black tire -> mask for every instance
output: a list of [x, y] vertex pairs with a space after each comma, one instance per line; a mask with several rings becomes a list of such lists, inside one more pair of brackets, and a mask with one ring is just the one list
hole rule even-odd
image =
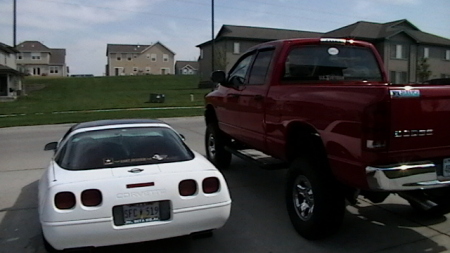
[[65, 251], [58, 250], [54, 248], [51, 245], [47, 240], [43, 234], [42, 233], [42, 238], [45, 250], [49, 253], [60, 253]]
[[229, 137], [225, 136], [218, 127], [217, 124], [211, 123], [207, 125], [205, 136], [205, 146], [207, 159], [213, 163], [218, 169], [224, 169], [228, 168], [231, 162], [232, 156], [230, 152], [225, 149], [225, 147], [230, 141]]
[[333, 177], [329, 169], [323, 167], [327, 166], [319, 162], [313, 163], [305, 159], [297, 159], [292, 164], [288, 172], [286, 192], [286, 200], [287, 210], [291, 221], [296, 231], [303, 237], [309, 240], [314, 240], [321, 239], [335, 233], [338, 230], [342, 223], [345, 211], [345, 198], [342, 189]]

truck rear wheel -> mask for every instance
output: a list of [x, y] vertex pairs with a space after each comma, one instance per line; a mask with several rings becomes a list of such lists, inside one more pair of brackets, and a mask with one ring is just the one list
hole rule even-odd
[[216, 124], [211, 123], [207, 125], [205, 137], [205, 146], [207, 158], [209, 160], [219, 169], [225, 169], [230, 166], [232, 156], [230, 152], [225, 149], [226, 144], [229, 142], [229, 138], [223, 134]]
[[320, 164], [315, 164], [305, 159], [298, 159], [293, 162], [291, 167], [288, 172], [286, 192], [285, 194], [287, 209], [290, 219], [296, 231], [303, 237], [309, 240], [314, 240], [323, 238], [336, 232], [339, 228], [343, 220], [345, 209], [345, 199], [339, 186], [331, 174], [331, 172], [327, 172], [322, 168], [320, 168]]

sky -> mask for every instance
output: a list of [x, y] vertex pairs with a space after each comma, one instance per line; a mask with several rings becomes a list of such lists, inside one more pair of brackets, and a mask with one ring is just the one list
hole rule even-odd
[[[195, 46], [212, 39], [212, 0], [40, 0], [17, 0], [17, 44], [29, 40], [39, 41], [50, 48], [66, 48], [66, 62], [70, 69], [70, 74], [85, 74], [104, 75], [106, 62], [106, 44], [152, 44], [159, 41], [175, 53], [175, 60], [196, 61], [199, 55], [199, 49]], [[382, 23], [406, 19], [422, 31], [450, 39], [450, 0], [214, 0], [214, 34], [216, 34], [224, 24], [321, 32], [327, 32], [360, 21]], [[13, 0], [0, 0], [0, 42], [13, 46]]]

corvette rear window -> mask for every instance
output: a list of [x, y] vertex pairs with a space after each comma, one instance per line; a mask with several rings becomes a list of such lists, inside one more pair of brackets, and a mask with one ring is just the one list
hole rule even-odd
[[70, 138], [61, 149], [55, 160], [60, 167], [70, 170], [81, 170], [130, 166], [174, 162], [184, 161], [193, 159], [194, 155], [177, 134], [172, 129], [161, 127], [140, 127], [138, 128], [127, 128], [111, 129], [83, 132], [75, 135]]
[[300, 82], [305, 81], [309, 82], [314, 81], [343, 81], [347, 80], [358, 81], [382, 81], [382, 75], [374, 55], [370, 49], [361, 47], [344, 45], [316, 45], [312, 46], [303, 46], [292, 49], [289, 54], [285, 62], [285, 71], [282, 79], [285, 81], [293, 81]]

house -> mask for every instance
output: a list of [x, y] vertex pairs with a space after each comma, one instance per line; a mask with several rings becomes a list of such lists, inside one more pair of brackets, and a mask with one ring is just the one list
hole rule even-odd
[[[378, 50], [383, 60], [389, 76], [392, 83], [419, 83], [429, 79], [450, 78], [450, 39], [427, 33], [420, 30], [406, 19], [385, 23], [377, 23], [362, 21], [324, 33], [311, 32], [254, 27], [223, 25], [215, 39], [215, 57], [214, 65], [215, 69], [229, 70], [234, 63], [247, 49], [256, 44], [272, 40], [281, 39], [313, 37], [351, 38], [371, 42]], [[212, 40], [196, 46], [200, 48], [199, 69], [201, 80], [209, 80], [212, 63]]]
[[198, 67], [199, 63], [196, 61], [177, 61], [175, 64], [175, 74], [180, 75], [196, 75], [198, 71]]
[[[371, 42], [378, 50], [383, 60], [391, 82], [396, 84], [407, 83], [418, 83], [423, 82], [429, 79], [446, 78], [450, 78], [450, 39], [441, 37], [421, 31], [406, 19], [396, 21], [385, 23], [375, 23], [362, 21], [328, 32], [323, 35], [327, 37], [346, 38], [351, 38]], [[424, 60], [428, 66], [425, 70], [420, 66]], [[430, 72], [424, 74], [423, 71]]]
[[49, 48], [38, 41], [25, 41], [16, 46], [16, 49], [20, 52], [17, 56], [17, 66], [19, 70], [29, 75], [36, 76], [57, 76], [64, 77], [68, 76], [68, 68], [66, 64], [65, 58], [66, 54], [66, 49], [56, 48], [57, 49]]
[[106, 57], [107, 55], [106, 75], [109, 76], [134, 75], [147, 75], [152, 74], [159, 75], [174, 74], [174, 59], [175, 53], [169, 49], [160, 42], [156, 42], [155, 44], [149, 45], [142, 45], [138, 44], [134, 45], [126, 44], [107, 44]]
[[[245, 26], [223, 25], [214, 39], [214, 59], [214, 70], [219, 69], [228, 71], [242, 54], [251, 47], [264, 42], [280, 39], [297, 38], [312, 38], [321, 37], [322, 33], [315, 32], [291, 30], [256, 27]], [[212, 70], [212, 47], [213, 41], [211, 40], [196, 46], [200, 49], [199, 66], [199, 74], [202, 81], [209, 80]]]
[[22, 80], [23, 74], [18, 71], [16, 61], [16, 56], [19, 52], [14, 48], [5, 44], [0, 43], [0, 101], [11, 100], [15, 99], [22, 91]]

